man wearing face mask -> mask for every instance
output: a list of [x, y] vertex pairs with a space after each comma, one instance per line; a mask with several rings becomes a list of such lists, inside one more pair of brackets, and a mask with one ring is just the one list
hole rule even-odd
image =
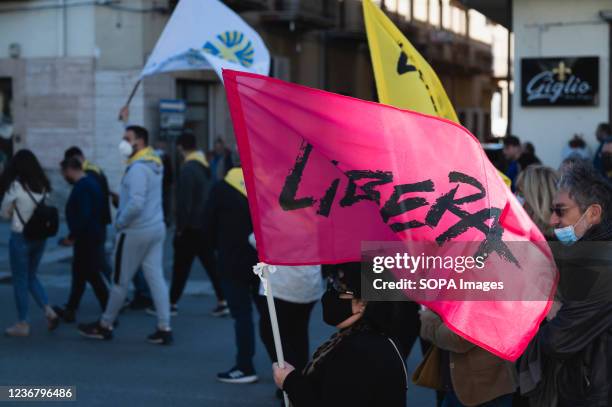
[[280, 368], [277, 363], [273, 364], [274, 378], [276, 385], [285, 391], [294, 407], [329, 406], [339, 406], [364, 407], [369, 406], [402, 407], [406, 406], [406, 392], [408, 380], [404, 360], [396, 335], [397, 331], [396, 320], [401, 309], [401, 304], [388, 301], [368, 302], [362, 299], [360, 293], [361, 285], [359, 272], [347, 272], [341, 271], [330, 279], [329, 286], [322, 299], [323, 318], [326, 323], [337, 328], [338, 332], [316, 350], [312, 359], [301, 372], [285, 362], [285, 367]]
[[66, 205], [66, 218], [70, 233], [74, 243], [73, 249], [72, 278], [70, 294], [68, 301], [64, 309], [54, 307], [57, 313], [65, 318], [74, 321], [74, 316], [84, 293], [87, 282], [91, 285], [102, 309], [106, 307], [108, 299], [108, 290], [101, 276], [102, 255], [105, 238], [105, 216], [104, 208], [105, 196], [98, 181], [92, 176], [86, 174], [79, 159], [75, 157], [65, 158], [61, 163], [62, 174], [67, 182], [73, 187]]
[[148, 144], [148, 133], [145, 128], [138, 126], [128, 126], [119, 147], [119, 152], [127, 162], [127, 167], [121, 182], [119, 206], [115, 222], [117, 233], [117, 242], [115, 250], [115, 268], [113, 278], [113, 285], [107, 307], [99, 321], [93, 323], [80, 325], [79, 330], [83, 336], [98, 339], [111, 339], [113, 335], [113, 324], [125, 300], [129, 284], [138, 269], [142, 269], [152, 295], [158, 322], [156, 331], [147, 338], [149, 342], [157, 344], [170, 344], [173, 340], [170, 325], [170, 307], [168, 289], [163, 274], [163, 246], [166, 232], [162, 206], [162, 180], [163, 166], [159, 157]]
[[562, 174], [558, 191], [553, 202], [551, 224], [561, 244], [553, 249], [560, 276], [558, 293], [561, 300], [561, 307], [548, 323], [542, 326], [535, 340], [539, 347], [544, 361], [543, 365], [542, 382], [533, 396], [545, 393], [544, 389], [549, 389], [548, 394], [556, 395], [558, 407], [582, 406], [595, 407], [612, 405], [612, 394], [610, 385], [612, 378], [612, 249], [609, 244], [612, 239], [611, 217], [612, 213], [612, 186], [592, 169], [585, 165], [575, 165]]

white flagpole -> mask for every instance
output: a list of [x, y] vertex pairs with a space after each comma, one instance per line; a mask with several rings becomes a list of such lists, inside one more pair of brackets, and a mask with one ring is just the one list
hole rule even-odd
[[[265, 284], [265, 290], [269, 313], [277, 358], [278, 367], [285, 368], [284, 358], [277, 318], [269, 274], [268, 265], [263, 265], [263, 279], [262, 283]], [[284, 401], [286, 407], [289, 407], [289, 400], [287, 394], [283, 392]]]

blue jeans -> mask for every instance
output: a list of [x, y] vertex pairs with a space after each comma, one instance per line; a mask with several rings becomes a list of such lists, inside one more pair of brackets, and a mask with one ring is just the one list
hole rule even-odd
[[9, 253], [12, 275], [15, 299], [19, 321], [28, 321], [28, 307], [29, 303], [28, 292], [30, 292], [38, 305], [42, 308], [48, 304], [48, 300], [47, 295], [36, 275], [41, 258], [44, 251], [46, 240], [36, 241], [27, 240], [22, 233], [12, 232], [9, 243]]
[[[513, 394], [507, 394], [485, 403], [479, 405], [478, 407], [512, 407]], [[446, 393], [446, 397], [444, 399], [442, 403], [442, 407], [465, 407], [458, 399], [455, 393], [451, 391]]]
[[254, 301], [259, 312], [261, 303], [260, 296], [258, 295], [259, 281], [254, 279], [249, 283], [221, 278], [221, 286], [229, 308], [231, 316], [234, 320], [235, 338], [237, 350], [236, 361], [235, 367], [248, 374], [256, 372], [253, 363], [253, 358], [255, 354], [255, 329], [253, 321], [252, 308], [252, 304]]

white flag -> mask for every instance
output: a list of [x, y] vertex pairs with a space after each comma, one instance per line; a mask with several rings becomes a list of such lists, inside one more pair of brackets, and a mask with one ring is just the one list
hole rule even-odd
[[213, 68], [222, 81], [221, 69], [230, 69], [268, 75], [270, 66], [270, 55], [260, 36], [235, 13], [221, 2], [217, 0], [180, 0], [156, 45], [142, 72], [141, 77], [168, 71], [209, 69]]

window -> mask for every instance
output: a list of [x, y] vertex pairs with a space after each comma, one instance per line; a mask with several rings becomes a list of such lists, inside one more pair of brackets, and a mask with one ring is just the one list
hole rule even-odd
[[427, 22], [428, 18], [428, 9], [429, 5], [428, 4], [428, 0], [414, 0], [413, 3], [413, 13], [414, 13], [413, 17], [414, 19], [422, 21]]
[[441, 17], [440, 0], [430, 0], [429, 3], [429, 23], [434, 26], [436, 27], [440, 27], [442, 26], [441, 21]]
[[185, 129], [190, 129], [196, 137], [198, 143], [198, 147], [202, 149], [207, 149], [210, 144], [209, 125], [210, 121], [209, 112], [209, 108], [211, 104], [209, 99], [209, 86], [208, 82], [189, 80], [177, 80], [177, 98], [185, 100], [186, 108]]

